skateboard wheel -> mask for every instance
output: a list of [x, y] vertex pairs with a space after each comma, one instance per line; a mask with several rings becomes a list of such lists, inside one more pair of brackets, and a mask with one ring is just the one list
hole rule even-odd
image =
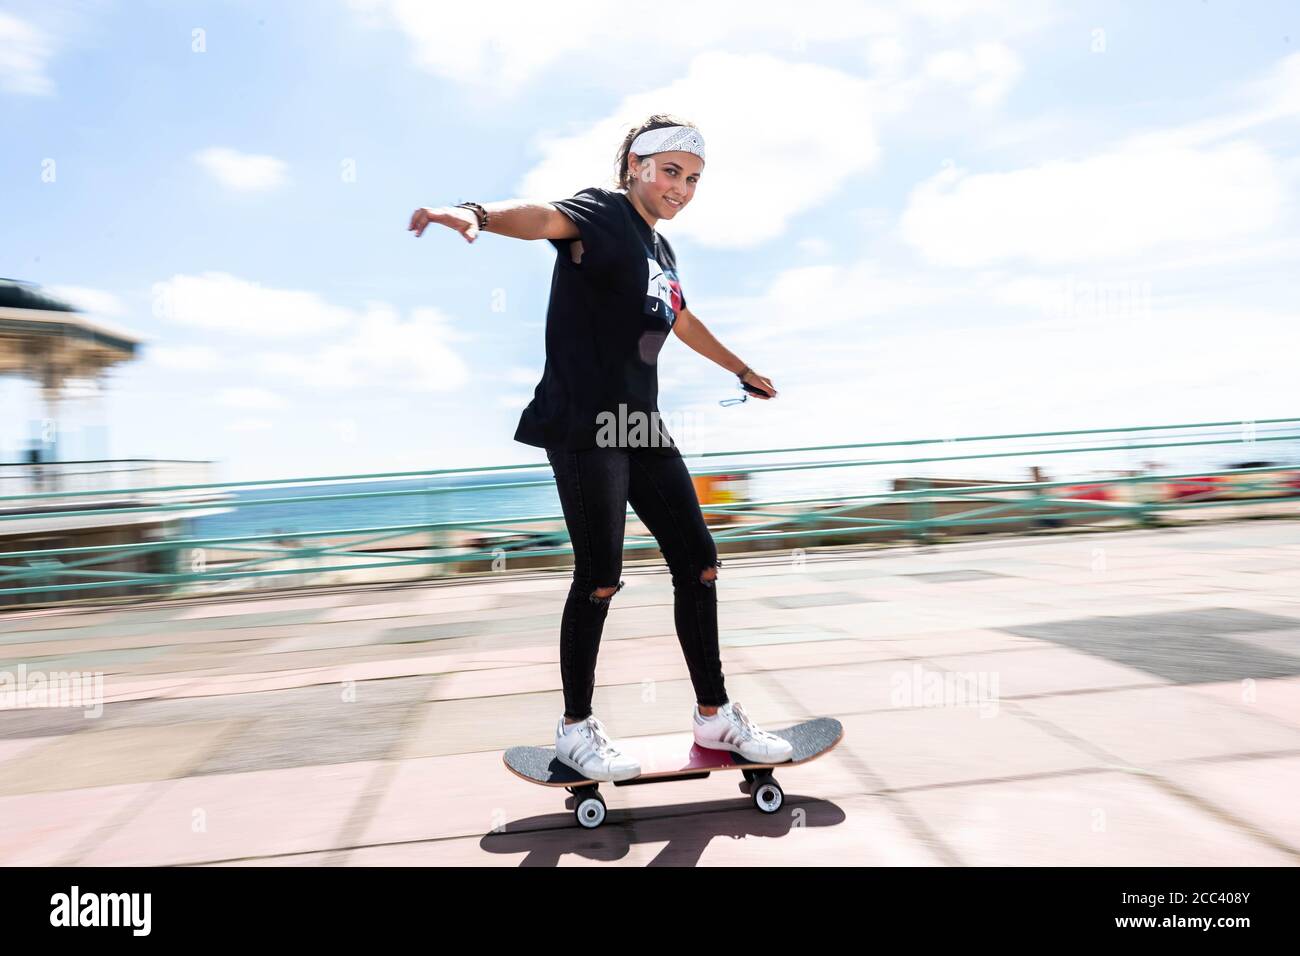
[[784, 795], [782, 790], [775, 780], [769, 777], [758, 781], [752, 792], [752, 798], [756, 807], [762, 812], [769, 814], [777, 812], [783, 804]]
[[580, 800], [575, 810], [575, 816], [579, 825], [585, 828], [595, 828], [602, 824], [606, 816], [606, 806], [602, 797], [597, 794]]

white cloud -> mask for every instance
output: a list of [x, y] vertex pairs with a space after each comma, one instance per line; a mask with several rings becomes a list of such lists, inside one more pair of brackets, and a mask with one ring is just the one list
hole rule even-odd
[[1189, 254], [1164, 257], [1149, 257], [1133, 265], [1145, 275], [1163, 272], [1188, 273], [1198, 276], [1205, 276], [1208, 270], [1237, 265], [1275, 265], [1285, 267], [1273, 274], [1290, 279], [1295, 263], [1300, 261], [1300, 238], [1293, 236], [1250, 243], [1212, 244], [1200, 247]]
[[451, 326], [449, 318], [432, 308], [415, 309], [405, 322], [386, 306], [374, 305], [350, 324], [348, 337], [304, 353], [264, 353], [251, 358], [256, 368], [265, 373], [318, 388], [378, 388], [426, 392], [453, 391], [469, 381], [469, 371], [463, 360], [447, 343], [465, 338]]
[[[303, 339], [293, 352], [262, 352], [243, 359], [259, 372], [313, 387], [363, 387], [441, 391], [459, 389], [469, 378], [468, 368], [452, 346], [472, 338], [439, 310], [417, 307], [404, 322], [384, 303], [369, 303], [363, 310], [335, 306], [310, 291], [268, 288], [225, 273], [206, 273], [196, 276], [178, 275], [154, 286], [155, 316], [178, 324], [226, 335], [260, 339]], [[229, 365], [226, 356], [209, 346], [154, 347], [149, 353], [156, 363], [173, 369], [208, 370]]]
[[259, 338], [314, 337], [352, 323], [356, 316], [352, 310], [332, 305], [315, 293], [302, 290], [264, 288], [258, 284], [225, 273], [209, 272], [197, 276], [177, 274], [167, 281], [154, 284], [154, 315], [181, 325]]
[[[1281, 416], [1294, 411], [1294, 378], [1289, 350], [1261, 348], [1259, 343], [1286, 341], [1300, 316], [1295, 310], [1242, 309], [1230, 301], [1200, 301], [1195, 308], [1154, 306], [1148, 310], [1101, 312], [1079, 309], [1072, 315], [1031, 318], [993, 328], [988, 309], [968, 309], [967, 325], [940, 329], [903, 318], [835, 337], [835, 347], [796, 348], [793, 343], [815, 341], [801, 332], [744, 352], [744, 358], [772, 379], [782, 394], [774, 401], [720, 409], [714, 400], [730, 394], [723, 377], [705, 360], [684, 349], [663, 361], [680, 376], [708, 382], [709, 400], [685, 403], [674, 390], [661, 390], [660, 409], [667, 415], [694, 411], [691, 451], [780, 447], [1008, 432]], [[1022, 474], [1021, 460], [992, 460], [968, 465], [1000, 474]], [[966, 473], [967, 463], [916, 467], [916, 473]], [[882, 449], [862, 457], [902, 457], [943, 452]], [[1045, 461], [1053, 472], [1071, 469], [1069, 456]]]
[[1300, 116], [1300, 54], [1291, 54], [1271, 66], [1261, 77], [1242, 84], [1234, 93], [1243, 105], [1231, 112], [1131, 135], [1105, 150], [1080, 159], [1060, 159], [1008, 172], [974, 173], [950, 165], [914, 188], [900, 222], [901, 236], [931, 263], [969, 268], [1009, 259], [1044, 264], [1130, 259], [1138, 255], [1212, 244], [1217, 250], [1230, 249], [1248, 238], [1265, 239], [1291, 201], [1297, 169], [1292, 158], [1281, 158], [1242, 134], [1278, 120]]
[[[521, 194], [546, 199], [562, 198], [592, 183], [606, 183], [612, 175], [611, 144], [617, 144], [632, 118], [667, 109], [698, 123], [706, 139], [708, 162], [688, 214], [670, 227], [673, 237], [689, 236], [706, 245], [747, 248], [780, 235], [792, 218], [820, 203], [839, 189], [848, 177], [872, 168], [879, 154], [872, 116], [880, 110], [870, 83], [833, 68], [789, 62], [764, 54], [740, 55], [714, 53], [697, 56], [685, 77], [668, 86], [625, 98], [611, 114], [578, 134], [555, 136], [541, 140], [542, 161], [523, 178]], [[798, 116], [798, 122], [771, 122], [771, 116]], [[709, 163], [726, 172], [710, 178]]]
[[536, 385], [542, 376], [543, 369], [518, 367], [512, 367], [502, 376], [509, 384], [532, 386]]
[[68, 302], [80, 310], [93, 315], [119, 317], [127, 315], [127, 309], [118, 297], [112, 293], [103, 290], [66, 285], [64, 286], [50, 286], [48, 290], [51, 294]]
[[803, 252], [809, 255], [817, 257], [825, 257], [830, 254], [832, 247], [829, 241], [816, 236], [803, 238], [798, 243], [798, 248]]
[[216, 397], [217, 404], [226, 407], [244, 409], [278, 409], [287, 406], [285, 401], [280, 395], [263, 388], [246, 386], [228, 388], [221, 390]]
[[[504, 91], [515, 90], [543, 68], [571, 52], [585, 48], [592, 36], [612, 29], [606, 19], [619, 14], [597, 0], [566, 0], [562, 15], [548, 5], [516, 0], [499, 0], [490, 4], [430, 4], [421, 0], [349, 0], [364, 25], [376, 28], [389, 20], [409, 38], [415, 66], [459, 83], [495, 87]], [[617, 28], [622, 31], [626, 25], [620, 21]]]
[[53, 46], [47, 35], [35, 25], [0, 10], [0, 89], [23, 95], [51, 95], [55, 89], [53, 83], [46, 74], [46, 69], [53, 52]]
[[908, 52], [900, 37], [892, 35], [873, 40], [868, 44], [866, 57], [867, 63], [879, 75], [892, 77], [900, 74], [908, 58]]
[[1260, 76], [1242, 84], [1235, 94], [1244, 102], [1240, 109], [1167, 129], [1155, 130], [1134, 139], [1134, 143], [1155, 148], [1190, 147], [1212, 142], [1281, 120], [1290, 120], [1300, 116], [1300, 52], [1281, 59]]
[[970, 268], [1011, 258], [1047, 264], [1130, 257], [1170, 243], [1232, 240], [1268, 229], [1286, 197], [1284, 179], [1270, 154], [1253, 143], [1242, 141], [1204, 149], [1161, 148], [1127, 145], [1081, 160], [1059, 160], [1012, 172], [975, 174], [950, 166], [913, 189], [900, 222], [902, 238], [932, 263]]
[[1255, 95], [1263, 98], [1265, 114], [1260, 121], [1292, 117], [1300, 114], [1300, 53], [1294, 53], [1282, 59], [1263, 79], [1248, 88], [1247, 95]]
[[933, 54], [926, 59], [923, 71], [928, 78], [964, 88], [971, 102], [977, 106], [987, 108], [1000, 103], [1023, 71], [1019, 58], [1004, 44], [992, 42], [976, 43], [971, 49], [949, 49]]
[[1079, 133], [1083, 121], [1076, 115], [1051, 113], [1024, 119], [1018, 119], [1012, 116], [1000, 117], [998, 122], [982, 130], [975, 141], [965, 145], [966, 153], [1012, 148], [1024, 144], [1044, 143], [1056, 144], [1052, 151], [1058, 151], [1061, 143], [1070, 135]]
[[344, 417], [334, 421], [331, 426], [331, 430], [333, 430], [337, 436], [339, 441], [349, 444], [353, 444], [357, 441], [359, 430], [358, 423], [354, 418], [348, 417]]
[[[262, 431], [270, 430], [274, 427], [272, 421], [265, 419], [241, 419], [229, 423], [225, 426], [227, 431], [240, 433]], [[264, 477], [259, 474], [258, 477]]]
[[722, 300], [704, 300], [698, 310], [709, 326], [724, 333], [725, 344], [734, 351], [762, 344], [775, 355], [787, 348], [796, 354], [805, 351], [802, 341], [864, 341], [910, 312], [970, 300], [975, 283], [962, 276], [943, 279], [924, 273], [900, 272], [873, 260], [861, 260], [848, 265], [821, 264], [780, 270], [759, 295]]
[[826, 48], [866, 43], [868, 61], [883, 71], [900, 65], [900, 51], [965, 31], [1003, 40], [1033, 33], [1058, 17], [1057, 5], [1048, 3], [1024, 4], [1009, 0], [805, 0], [797, 4], [776, 0], [716, 0], [691, 8], [689, 19], [664, 22], [661, 42], [653, 46], [658, 29], [630, 29], [626, 9], [608, 0], [567, 0], [561, 17], [554, 8], [527, 0], [497, 0], [489, 4], [430, 5], [422, 0], [348, 0], [356, 18], [364, 27], [379, 28], [390, 23], [408, 37], [416, 66], [455, 82], [513, 93], [550, 68], [571, 69], [580, 50], [582, 69], [621, 80], [620, 69], [632, 65], [675, 69], [678, 62], [707, 51], [742, 50], [804, 57]]
[[[1050, 3], [1028, 13], [1007, 0], [931, 0], [925, 3], [812, 0], [794, 5], [785, 2], [721, 0], [693, 9], [688, 23], [655, 51], [651, 70], [632, 71], [647, 43], [610, 5], [581, 0], [558, 17], [548, 8], [522, 2], [433, 8], [415, 0], [350, 0], [356, 16], [370, 27], [390, 22], [409, 36], [418, 65], [456, 82], [512, 90], [550, 69], [570, 69], [580, 48], [583, 73], [606, 76], [608, 90], [633, 90], [602, 118], [541, 135], [535, 144], [541, 159], [522, 179], [517, 192], [535, 199], [558, 199], [591, 184], [611, 185], [613, 151], [629, 127], [653, 112], [674, 112], [700, 124], [708, 143], [709, 163], [726, 175], [705, 173], [689, 214], [671, 226], [672, 234], [717, 247], [749, 248], [783, 234], [791, 219], [837, 193], [851, 177], [873, 169], [878, 160], [877, 125], [886, 114], [899, 114], [925, 92], [957, 89], [978, 106], [1000, 103], [1021, 72], [1020, 60], [1005, 41], [1037, 30], [1060, 15]], [[804, 60], [849, 64], [865, 59], [874, 74], [870, 79]], [[848, 59], [823, 56], [838, 48]], [[654, 88], [643, 91], [640, 76]]]
[[925, 21], [932, 27], [955, 27], [968, 20], [1009, 35], [1022, 34], [1035, 31], [1057, 15], [1053, 4], [1047, 3], [1024, 4], [1018, 0], [906, 0], [905, 5], [909, 13]]
[[226, 147], [212, 147], [196, 153], [193, 159], [226, 188], [238, 191], [265, 191], [281, 185], [286, 180], [287, 164], [273, 156], [242, 153]]
[[179, 371], [210, 371], [223, 367], [226, 363], [224, 358], [218, 350], [204, 346], [152, 346], [145, 353], [146, 358], [154, 364], [163, 368]]

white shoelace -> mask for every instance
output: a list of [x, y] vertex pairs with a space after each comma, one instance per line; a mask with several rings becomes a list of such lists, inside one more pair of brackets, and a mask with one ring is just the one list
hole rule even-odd
[[613, 746], [598, 720], [594, 716], [588, 718], [587, 722], [597, 754], [603, 758], [622, 756], [621, 752]]
[[762, 730], [752, 723], [752, 722], [739, 703], [732, 703], [731, 712], [736, 718], [736, 722], [742, 730], [744, 739], [775, 740], [776, 736], [769, 732]]

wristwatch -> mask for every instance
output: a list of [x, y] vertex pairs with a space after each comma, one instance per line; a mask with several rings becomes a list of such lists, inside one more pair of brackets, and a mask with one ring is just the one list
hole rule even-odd
[[470, 209], [475, 213], [478, 221], [478, 229], [485, 230], [488, 223], [488, 214], [482, 205], [472, 202], [462, 202], [455, 205], [458, 207]]

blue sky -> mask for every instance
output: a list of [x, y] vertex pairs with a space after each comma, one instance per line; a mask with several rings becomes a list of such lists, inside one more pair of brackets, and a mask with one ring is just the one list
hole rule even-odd
[[[511, 436], [542, 369], [544, 315], [554, 254], [549, 244], [486, 235], [472, 245], [436, 227], [417, 241], [404, 228], [415, 207], [512, 198], [557, 199], [606, 180], [621, 132], [655, 110], [682, 114], [701, 125], [710, 157], [694, 203], [662, 231], [673, 239], [687, 300], [722, 342], [781, 389], [779, 400], [722, 408], [735, 380], [673, 338], [660, 356], [661, 407], [684, 450], [699, 451], [1294, 415], [1300, 115], [1300, 14], [1292, 3], [1015, 4], [993, 0], [912, 0], [906, 3], [756, 3], [634, 8], [611, 3], [445, 5], [386, 0], [191, 3], [3, 0], [0, 4], [0, 274], [35, 282], [84, 306], [90, 319], [145, 339], [141, 355], [68, 413], [66, 449], [119, 457], [214, 459], [223, 478], [248, 479], [545, 461]], [[14, 460], [40, 410], [29, 384], [0, 381], [0, 459]], [[104, 425], [107, 447], [94, 449], [93, 424]]]

